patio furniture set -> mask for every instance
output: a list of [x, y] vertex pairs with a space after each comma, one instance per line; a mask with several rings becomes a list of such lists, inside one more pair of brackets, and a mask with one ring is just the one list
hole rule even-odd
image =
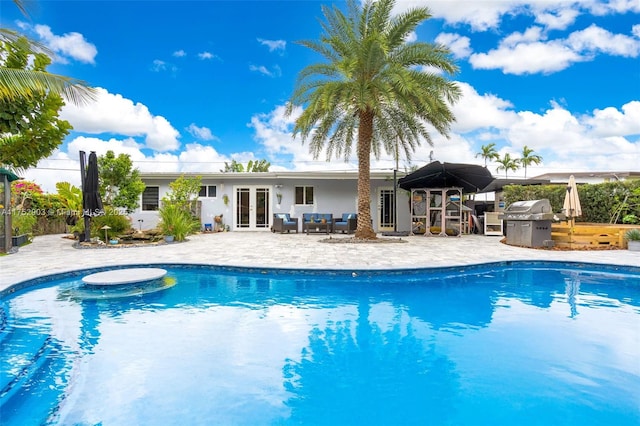
[[[349, 234], [354, 233], [357, 227], [357, 213], [344, 213], [340, 216], [334, 218], [332, 213], [303, 213], [302, 220], [301, 231], [307, 233], [307, 235], [311, 232], [336, 233], [340, 232]], [[278, 232], [283, 233], [292, 231], [299, 232], [299, 218], [295, 217], [291, 217], [289, 213], [274, 213], [273, 224], [271, 228], [272, 232]]]

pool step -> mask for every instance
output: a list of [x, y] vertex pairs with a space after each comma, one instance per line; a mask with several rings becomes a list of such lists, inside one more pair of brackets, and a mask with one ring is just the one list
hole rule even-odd
[[8, 309], [4, 304], [0, 304], [0, 344], [4, 338], [8, 335], [9, 322], [8, 315]]
[[[0, 417], [3, 425], [15, 425], [44, 424], [46, 420], [56, 408], [61, 397], [64, 386], [56, 382], [56, 378], [64, 381], [64, 375], [59, 373], [65, 370], [66, 361], [58, 355], [61, 347], [51, 336], [34, 335], [13, 330], [10, 337], [0, 344]], [[30, 337], [29, 350], [24, 345], [25, 337]], [[13, 334], [20, 334], [20, 337], [14, 338]], [[32, 343], [35, 339], [39, 343]]]

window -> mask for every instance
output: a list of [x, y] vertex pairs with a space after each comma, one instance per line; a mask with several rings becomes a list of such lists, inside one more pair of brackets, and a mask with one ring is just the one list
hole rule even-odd
[[301, 186], [299, 187], [295, 187], [295, 204], [306, 205], [314, 205], [314, 198], [313, 187], [309, 186]]
[[217, 187], [214, 185], [211, 185], [207, 186], [200, 186], [200, 190], [198, 196], [201, 197], [206, 197], [215, 198], [217, 195]]
[[159, 187], [155, 186], [147, 186], [144, 191], [142, 195], [142, 211], [153, 211], [158, 210], [159, 206]]

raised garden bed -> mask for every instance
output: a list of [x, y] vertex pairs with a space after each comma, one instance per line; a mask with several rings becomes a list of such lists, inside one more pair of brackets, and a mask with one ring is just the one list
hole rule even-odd
[[627, 242], [624, 237], [625, 233], [632, 228], [640, 229], [639, 225], [608, 224], [590, 223], [576, 223], [573, 227], [566, 223], [552, 224], [552, 239], [557, 247], [561, 248], [578, 249], [601, 248], [608, 247], [622, 249], [627, 249]]

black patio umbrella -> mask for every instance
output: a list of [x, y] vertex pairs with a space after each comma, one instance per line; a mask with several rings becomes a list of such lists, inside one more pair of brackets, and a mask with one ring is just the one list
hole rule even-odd
[[[87, 241], [90, 239], [90, 223], [92, 217], [104, 214], [103, 204], [102, 203], [99, 192], [98, 172], [97, 157], [95, 152], [90, 152], [88, 163], [85, 173], [83, 170], [83, 181], [82, 185], [83, 193], [83, 214], [85, 225], [85, 236], [84, 240]], [[81, 165], [84, 165], [84, 152], [81, 152]]]
[[462, 188], [463, 193], [476, 193], [480, 191], [495, 179], [488, 169], [480, 165], [457, 163], [441, 163], [438, 161], [434, 161], [402, 178], [398, 182], [400, 188], [407, 190], [418, 188], [450, 188], [455, 187]]

